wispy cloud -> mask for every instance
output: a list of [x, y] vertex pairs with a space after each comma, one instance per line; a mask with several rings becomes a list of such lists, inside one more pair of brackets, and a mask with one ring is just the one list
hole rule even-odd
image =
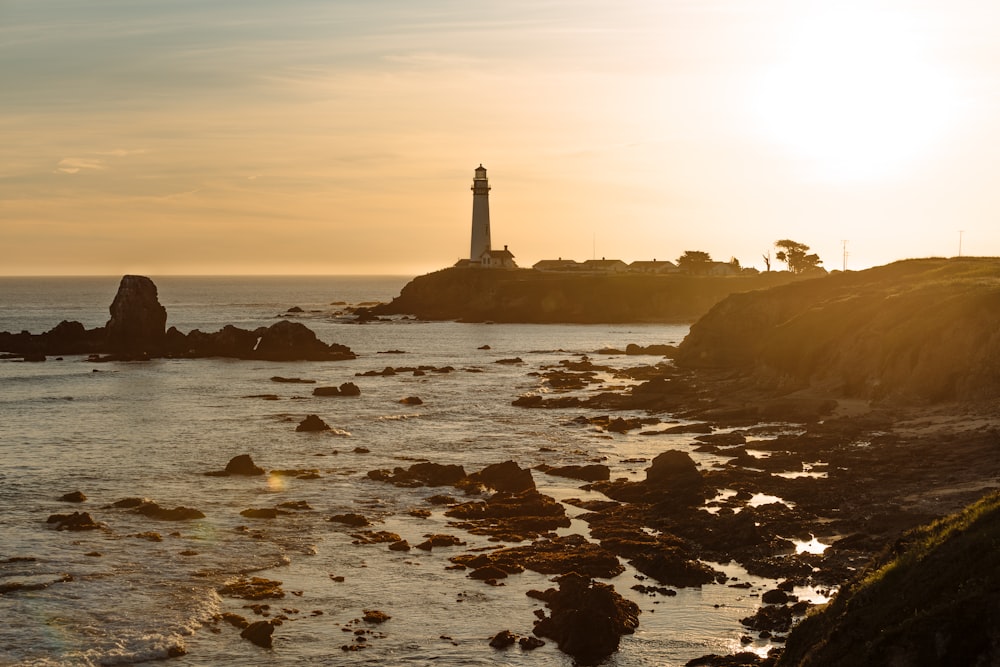
[[55, 171], [58, 173], [71, 174], [75, 174], [85, 170], [103, 170], [105, 167], [104, 161], [98, 159], [88, 158], [68, 157], [59, 161]]

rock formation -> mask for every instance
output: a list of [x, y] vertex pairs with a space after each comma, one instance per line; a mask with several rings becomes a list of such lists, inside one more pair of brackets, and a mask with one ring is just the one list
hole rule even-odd
[[471, 321], [526, 322], [692, 322], [703, 314], [713, 305], [731, 293], [760, 289], [796, 280], [787, 272], [721, 277], [677, 275], [662, 276], [635, 274], [591, 274], [551, 273], [528, 270], [487, 271], [453, 267], [418, 277], [411, 281], [391, 303], [359, 310], [359, 320], [369, 320], [377, 315], [408, 314], [429, 320], [455, 319]]
[[105, 327], [106, 343], [108, 351], [118, 354], [129, 355], [154, 355], [161, 351], [164, 341], [167, 317], [166, 309], [159, 303], [156, 285], [148, 278], [143, 276], [127, 275], [122, 278], [116, 295], [110, 307], [110, 318]]
[[[185, 334], [173, 327], [165, 330], [167, 315], [165, 308], [159, 303], [155, 284], [147, 277], [126, 275], [122, 279], [117, 293], [110, 307], [111, 317], [105, 327], [87, 330], [78, 322], [63, 321], [51, 330], [40, 334], [0, 332], [0, 351], [13, 353], [26, 360], [45, 361], [45, 355], [92, 354], [94, 361], [125, 360], [159, 357], [189, 358], [216, 357], [278, 361], [293, 361], [297, 360], [328, 361], [353, 359], [357, 356], [346, 346], [321, 342], [303, 323], [283, 321], [251, 331], [229, 325], [214, 333], [205, 333], [198, 330]], [[349, 382], [348, 392], [357, 388]]]
[[536, 621], [534, 634], [555, 640], [562, 651], [572, 656], [581, 665], [596, 665], [619, 648], [621, 634], [632, 634], [638, 626], [638, 615], [640, 611], [636, 604], [623, 598], [608, 584], [596, 583], [581, 575], [572, 573], [555, 578], [559, 588], [532, 595], [544, 600], [551, 611], [549, 616]]

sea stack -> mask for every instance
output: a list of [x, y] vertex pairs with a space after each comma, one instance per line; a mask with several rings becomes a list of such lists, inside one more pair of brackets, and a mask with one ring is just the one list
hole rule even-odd
[[155, 353], [163, 347], [167, 316], [166, 309], [159, 303], [156, 286], [148, 277], [125, 274], [121, 281], [116, 295], [110, 307], [111, 318], [106, 325], [106, 339], [109, 350], [116, 354], [139, 355]]

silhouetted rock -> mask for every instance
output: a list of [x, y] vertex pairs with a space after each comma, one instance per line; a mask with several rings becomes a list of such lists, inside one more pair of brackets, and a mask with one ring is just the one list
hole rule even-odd
[[248, 626], [241, 632], [240, 636], [263, 648], [272, 648], [273, 643], [272, 638], [274, 627], [270, 621], [256, 621]]
[[625, 351], [625, 355], [650, 355], [665, 356], [671, 359], [676, 352], [676, 346], [665, 344], [654, 344], [646, 346], [640, 346], [636, 344], [627, 344]]
[[143, 276], [127, 275], [122, 278], [116, 295], [109, 309], [111, 316], [105, 327], [107, 347], [110, 352], [127, 355], [146, 354], [158, 354], [163, 346], [167, 316], [166, 309], [158, 302], [157, 289], [153, 281]]
[[49, 516], [46, 522], [54, 525], [55, 530], [78, 531], [91, 530], [101, 528], [101, 524], [95, 521], [89, 513], [85, 512], [74, 512], [71, 514], [54, 514]]
[[439, 464], [428, 461], [414, 464], [407, 469], [397, 467], [393, 471], [383, 470], [377, 470], [369, 471], [367, 477], [379, 481], [384, 481], [402, 487], [436, 486], [455, 485], [467, 477], [464, 469], [461, 465]]
[[108, 361], [114, 359], [142, 359], [158, 356], [185, 358], [219, 357], [284, 361], [299, 360], [331, 361], [357, 358], [347, 346], [324, 343], [316, 338], [315, 334], [301, 323], [284, 321], [250, 331], [227, 325], [217, 332], [207, 334], [196, 329], [185, 335], [174, 327], [165, 330], [167, 316], [165, 308], [159, 303], [155, 284], [147, 277], [126, 275], [122, 279], [117, 293], [110, 307], [111, 317], [105, 327], [87, 330], [78, 322], [64, 321], [51, 330], [42, 334], [0, 332], [0, 351], [12, 352], [26, 360], [33, 359], [44, 361], [46, 355], [91, 354], [91, 361]]
[[296, 431], [303, 432], [317, 432], [331, 430], [331, 427], [316, 415], [309, 415], [296, 427]]
[[607, 465], [601, 464], [591, 464], [589, 465], [572, 465], [555, 467], [547, 466], [538, 466], [539, 470], [551, 475], [586, 481], [597, 481], [610, 479], [610, 470]]
[[67, 493], [60, 497], [59, 500], [65, 502], [71, 502], [78, 503], [86, 501], [87, 497], [81, 491], [77, 490], [69, 493]]
[[470, 480], [496, 490], [515, 493], [517, 492], [535, 489], [535, 484], [529, 469], [523, 469], [513, 461], [506, 461], [501, 463], [489, 465], [482, 470], [468, 476]]
[[490, 640], [489, 645], [494, 648], [499, 649], [503, 649], [512, 645], [516, 642], [517, 638], [510, 630], [504, 630], [499, 632]]
[[361, 392], [360, 388], [355, 384], [351, 382], [347, 382], [340, 385], [339, 392], [341, 396], [360, 396]]
[[651, 465], [646, 471], [646, 484], [652, 486], [674, 486], [685, 487], [696, 486], [700, 487], [703, 481], [695, 463], [687, 453], [677, 450], [668, 450], [661, 453], [654, 458]]
[[246, 454], [242, 454], [232, 458], [226, 465], [225, 472], [230, 475], [239, 475], [252, 476], [263, 475], [265, 471], [254, 463], [250, 455]]
[[423, 400], [416, 396], [410, 396], [399, 400], [399, 403], [406, 405], [423, 405]]
[[550, 611], [550, 615], [535, 622], [534, 634], [554, 639], [561, 651], [572, 656], [580, 665], [595, 665], [618, 650], [621, 634], [633, 634], [638, 625], [639, 606], [623, 598], [610, 585], [594, 582], [578, 574], [572, 573], [554, 579], [560, 588], [532, 594], [544, 600]]
[[181, 506], [174, 508], [167, 508], [161, 507], [158, 503], [150, 501], [142, 504], [135, 508], [135, 511], [150, 518], [168, 521], [183, 521], [204, 518], [205, 514], [196, 509]]

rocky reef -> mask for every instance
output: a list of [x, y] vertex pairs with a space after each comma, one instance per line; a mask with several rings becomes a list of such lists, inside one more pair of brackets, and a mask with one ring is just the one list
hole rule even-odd
[[51, 330], [41, 334], [0, 332], [0, 350], [30, 361], [43, 361], [47, 355], [95, 354], [95, 360], [121, 359], [125, 360], [164, 357], [184, 358], [219, 357], [276, 361], [308, 360], [321, 361], [352, 359], [357, 356], [345, 345], [323, 343], [303, 324], [286, 320], [250, 331], [229, 325], [215, 333], [205, 333], [196, 329], [186, 334], [173, 327], [166, 329], [167, 311], [159, 302], [156, 285], [148, 277], [125, 275], [110, 307], [110, 318], [104, 327], [87, 330], [80, 322], [63, 321]]
[[603, 274], [558, 274], [528, 270], [486, 270], [453, 267], [415, 278], [402, 289], [400, 296], [389, 303], [376, 306], [358, 313], [367, 318], [395, 314], [407, 314], [429, 320], [446, 320], [545, 323], [693, 322], [726, 295], [780, 285], [797, 279], [787, 272], [720, 277], [679, 275]]

